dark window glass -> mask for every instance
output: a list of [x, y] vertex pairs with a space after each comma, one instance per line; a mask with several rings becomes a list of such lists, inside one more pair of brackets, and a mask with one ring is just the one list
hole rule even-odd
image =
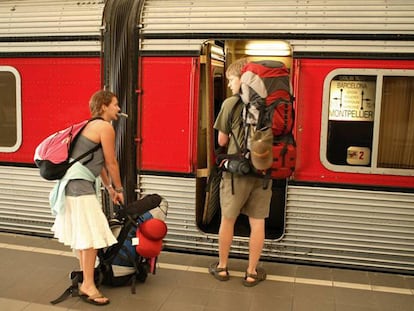
[[1, 97], [0, 106], [0, 147], [12, 147], [16, 145], [17, 141], [17, 119], [16, 86], [16, 77], [12, 72], [0, 70], [0, 99]]

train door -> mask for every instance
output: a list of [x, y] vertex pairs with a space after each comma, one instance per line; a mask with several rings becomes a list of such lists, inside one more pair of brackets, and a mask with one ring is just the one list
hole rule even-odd
[[[245, 57], [253, 61], [257, 60], [270, 59], [284, 62], [289, 69], [292, 63], [290, 46], [285, 42], [280, 41], [248, 40], [223, 40], [211, 45], [206, 45], [203, 50], [200, 86], [200, 100], [202, 112], [199, 142], [205, 141], [206, 152], [199, 153], [199, 163], [206, 163], [206, 169], [201, 171], [199, 181], [198, 189], [200, 189], [197, 202], [196, 213], [197, 226], [205, 233], [218, 233], [220, 221], [220, 211], [217, 212], [209, 223], [203, 222], [203, 217], [206, 213], [205, 194], [206, 180], [214, 161], [214, 150], [217, 146], [217, 132], [213, 129], [214, 121], [218, 114], [223, 100], [232, 94], [228, 88], [225, 73], [227, 66], [237, 59]], [[266, 239], [279, 239], [284, 235], [285, 219], [286, 180], [274, 180], [270, 214], [266, 221]], [[240, 215], [235, 226], [235, 235], [244, 237], [250, 234], [248, 219], [245, 215]]]
[[217, 146], [217, 139], [213, 127], [214, 121], [220, 109], [221, 104], [225, 97], [225, 66], [224, 41], [208, 41], [203, 45], [200, 60], [200, 89], [199, 93], [200, 103], [198, 130], [198, 146], [197, 161], [198, 165], [197, 176], [197, 188], [196, 221], [197, 225], [203, 232], [210, 233], [217, 233], [220, 219], [218, 213], [215, 214], [212, 220], [207, 223], [205, 221], [207, 214], [210, 213], [206, 205], [207, 201], [205, 197], [209, 196], [206, 192], [207, 182], [214, 165], [215, 160], [214, 151]]

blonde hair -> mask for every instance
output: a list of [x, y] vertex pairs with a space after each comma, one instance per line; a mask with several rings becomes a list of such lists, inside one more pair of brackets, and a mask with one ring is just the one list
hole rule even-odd
[[247, 58], [242, 58], [235, 61], [229, 65], [226, 71], [226, 78], [228, 78], [231, 76], [241, 77], [241, 72], [243, 67], [249, 62]]
[[116, 95], [110, 91], [104, 90], [99, 90], [92, 95], [89, 102], [89, 107], [92, 117], [99, 116], [102, 114], [102, 107], [103, 105], [107, 106], [111, 103], [113, 98], [117, 96]]

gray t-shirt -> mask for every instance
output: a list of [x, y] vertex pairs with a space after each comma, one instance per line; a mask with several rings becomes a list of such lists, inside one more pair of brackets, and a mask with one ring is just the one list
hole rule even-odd
[[[69, 181], [66, 187], [66, 195], [71, 196], [77, 196], [96, 193], [94, 183], [86, 180], [77, 179]], [[99, 176], [101, 172], [102, 168], [104, 164], [104, 160], [102, 148], [100, 148], [80, 161], [80, 162], [86, 166], [95, 176]], [[72, 153], [72, 158], [75, 158], [86, 152], [95, 146], [98, 145], [81, 134], [80, 134]]]

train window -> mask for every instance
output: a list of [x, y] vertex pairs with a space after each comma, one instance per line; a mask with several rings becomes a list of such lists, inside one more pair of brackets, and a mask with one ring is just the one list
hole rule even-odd
[[403, 169], [414, 169], [414, 77], [394, 76], [384, 76], [383, 80], [381, 110], [378, 147], [378, 167], [382, 168]]
[[414, 72], [398, 70], [380, 70], [338, 69], [330, 73], [325, 80], [324, 91], [321, 137], [321, 161], [328, 168], [335, 171], [401, 175], [413, 175], [414, 171]]
[[20, 81], [21, 81], [19, 73], [15, 68], [8, 66], [0, 66], [0, 96], [1, 100], [0, 109], [0, 152], [14, 152], [21, 146], [21, 99], [20, 94], [21, 86]]

